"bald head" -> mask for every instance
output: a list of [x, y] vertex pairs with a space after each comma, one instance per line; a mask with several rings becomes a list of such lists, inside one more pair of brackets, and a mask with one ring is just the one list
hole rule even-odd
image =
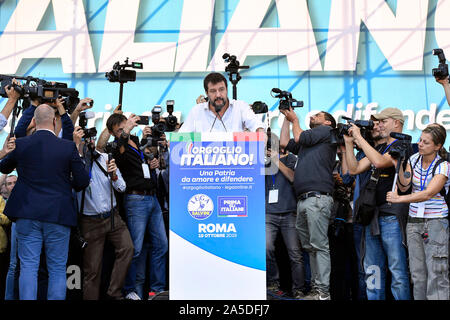
[[34, 113], [34, 117], [37, 129], [41, 128], [45, 128], [47, 129], [49, 128], [54, 130], [54, 126], [53, 121], [55, 117], [55, 111], [53, 108], [46, 104], [40, 104], [36, 109]]

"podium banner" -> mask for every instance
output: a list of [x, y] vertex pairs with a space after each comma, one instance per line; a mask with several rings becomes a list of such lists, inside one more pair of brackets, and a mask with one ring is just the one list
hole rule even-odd
[[189, 299], [266, 299], [265, 222], [264, 135], [257, 133], [172, 133], [170, 141], [170, 184], [169, 291], [171, 300]]

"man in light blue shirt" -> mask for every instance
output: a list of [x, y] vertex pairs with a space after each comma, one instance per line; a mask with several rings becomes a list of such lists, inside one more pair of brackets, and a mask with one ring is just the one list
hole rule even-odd
[[84, 191], [77, 193], [80, 214], [80, 224], [81, 235], [87, 244], [83, 252], [83, 269], [84, 273], [83, 288], [83, 300], [98, 300], [101, 276], [104, 243], [107, 239], [115, 248], [115, 260], [107, 293], [108, 298], [115, 300], [123, 299], [121, 291], [124, 284], [127, 271], [132, 259], [134, 250], [133, 245], [127, 226], [120, 217], [116, 204], [113, 188], [118, 192], [123, 193], [126, 188], [125, 182], [113, 159], [108, 161], [108, 154], [96, 152], [92, 139], [87, 140], [89, 148], [81, 139], [85, 132], [78, 126], [74, 133], [74, 140], [85, 163], [85, 167], [90, 176], [90, 184]]

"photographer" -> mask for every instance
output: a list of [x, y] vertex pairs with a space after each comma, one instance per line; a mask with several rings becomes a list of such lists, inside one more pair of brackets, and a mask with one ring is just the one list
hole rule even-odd
[[[362, 258], [363, 256], [360, 249], [361, 245], [364, 227], [356, 219], [356, 210], [355, 205], [362, 189], [363, 190], [371, 175], [371, 171], [370, 169], [354, 176], [349, 174], [345, 153], [348, 152], [353, 152], [353, 149], [347, 151], [345, 145], [340, 145], [341, 152], [343, 156], [341, 158], [342, 169], [341, 176], [344, 184], [348, 185], [354, 182], [352, 217], [353, 223], [353, 235], [358, 264], [359, 281], [358, 290], [358, 300], [367, 300], [365, 277], [364, 270], [362, 266]], [[379, 145], [385, 142], [386, 139], [381, 137], [379, 126], [379, 121], [372, 117], [373, 124], [373, 128], [370, 132], [370, 139], [369, 143], [375, 148]], [[356, 160], [359, 161], [365, 157], [364, 151], [355, 143], [354, 146], [358, 151], [356, 155]]]
[[[404, 119], [402, 112], [396, 108], [386, 108], [373, 117], [380, 121], [379, 125], [381, 137], [387, 139], [385, 143], [379, 145], [374, 149], [361, 135], [360, 129], [353, 124], [344, 137], [347, 151], [353, 150], [353, 142], [357, 143], [364, 152], [365, 157], [358, 161], [353, 152], [345, 152], [346, 160], [350, 174], [355, 175], [360, 174], [370, 169], [371, 173], [370, 181], [376, 181], [376, 186], [369, 188], [369, 182], [360, 193], [355, 208], [357, 219], [359, 215], [371, 213], [367, 219], [369, 224], [364, 228], [364, 241], [365, 253], [361, 253], [364, 257], [364, 269], [366, 276], [367, 296], [368, 300], [385, 300], [386, 262], [392, 275], [391, 290], [395, 300], [410, 300], [410, 294], [407, 261], [405, 230], [405, 219], [406, 209], [404, 205], [389, 205], [386, 201], [386, 195], [392, 188], [394, 182], [395, 170], [390, 152], [399, 146], [401, 142], [390, 136], [392, 132], [401, 133], [403, 129]], [[366, 204], [367, 199], [371, 200], [370, 204], [374, 203], [373, 210], [368, 210]]]
[[221, 73], [211, 73], [205, 77], [203, 82], [207, 100], [194, 106], [189, 113], [186, 119], [178, 132], [241, 132], [247, 129], [254, 132], [256, 131], [264, 132], [264, 125], [253, 112], [247, 103], [240, 100], [228, 100], [228, 86], [226, 78]]
[[305, 284], [302, 253], [297, 232], [295, 228], [296, 214], [296, 199], [292, 184], [294, 177], [294, 169], [297, 158], [292, 154], [279, 151], [279, 143], [278, 138], [273, 133], [268, 137], [272, 143], [267, 149], [267, 157], [270, 161], [266, 166], [265, 189], [266, 209], [266, 243], [267, 277], [267, 286], [268, 290], [280, 296], [284, 295], [280, 288], [279, 277], [279, 270], [277, 264], [275, 252], [275, 243], [278, 233], [281, 233], [286, 247], [290, 262], [292, 283], [292, 296], [297, 299], [304, 299]]
[[114, 157], [127, 185], [124, 200], [124, 205], [126, 213], [127, 223], [134, 246], [134, 253], [131, 265], [128, 271], [124, 289], [125, 299], [138, 300], [142, 299], [136, 294], [136, 267], [142, 248], [145, 235], [149, 237], [152, 247], [152, 267], [159, 287], [151, 289], [157, 292], [165, 290], [166, 258], [168, 243], [161, 209], [156, 196], [157, 183], [155, 173], [155, 169], [159, 167], [159, 162], [158, 158], [148, 159], [140, 149], [140, 143], [138, 137], [129, 134], [137, 125], [139, 117], [132, 114], [128, 119], [124, 115], [116, 113], [110, 116], [107, 121], [107, 127], [109, 131], [115, 138], [117, 145], [113, 152]]
[[412, 186], [412, 193], [405, 195], [399, 195], [396, 191], [387, 193], [386, 200], [392, 203], [410, 203], [408, 221], [406, 229], [409, 254], [409, 263], [413, 285], [414, 300], [449, 300], [448, 249], [449, 230], [448, 225], [448, 208], [445, 197], [448, 192], [450, 183], [448, 179], [450, 172], [449, 162], [445, 161], [447, 154], [443, 147], [446, 137], [446, 131], [444, 127], [438, 124], [433, 124], [427, 126], [422, 132], [418, 145], [419, 152], [411, 156], [404, 172], [399, 175], [398, 187], [404, 191]]
[[119, 300], [123, 299], [121, 291], [124, 283], [126, 274], [133, 255], [133, 244], [128, 229], [118, 213], [113, 188], [118, 192], [124, 192], [126, 187], [125, 183], [120, 172], [117, 168], [114, 159], [108, 160], [108, 155], [94, 150], [94, 141], [90, 138], [82, 142], [83, 130], [78, 126], [74, 133], [74, 139], [91, 179], [88, 187], [77, 195], [80, 212], [80, 225], [81, 235], [87, 244], [83, 252], [83, 270], [84, 274], [83, 289], [83, 300], [99, 300], [99, 295], [103, 255], [105, 240], [109, 241], [114, 246], [115, 258], [107, 295], [110, 299]]
[[[149, 159], [154, 157], [159, 159], [159, 166], [155, 169], [156, 191], [156, 195], [163, 215], [164, 223], [166, 230], [166, 236], [168, 236], [168, 195], [168, 171], [169, 155], [167, 141], [164, 133], [157, 138], [154, 138], [150, 127], [146, 126], [143, 131], [143, 137], [141, 141], [141, 149], [145, 146], [143, 151], [145, 156]], [[155, 268], [153, 259], [157, 253], [153, 254], [152, 251], [151, 239], [145, 237], [141, 252], [137, 261], [136, 274], [136, 283], [135, 287], [138, 295], [143, 298], [145, 297], [144, 292], [145, 284], [147, 278], [149, 287], [148, 298], [149, 300], [165, 289], [165, 283], [161, 283], [159, 278], [154, 276], [155, 273], [154, 268]], [[155, 146], [155, 141], [158, 146]]]
[[[293, 153], [298, 155], [297, 165], [295, 169], [293, 185], [297, 199], [297, 213], [296, 226], [303, 249], [309, 253], [312, 277], [312, 290], [304, 299], [311, 300], [330, 300], [329, 288], [330, 270], [330, 258], [328, 236], [328, 230], [333, 202], [332, 194], [334, 188], [333, 171], [336, 155], [336, 146], [331, 143], [332, 129], [336, 127], [336, 122], [332, 115], [322, 111], [310, 117], [310, 130], [302, 130], [295, 112], [292, 108], [281, 110], [285, 117], [280, 134], [280, 146]], [[292, 122], [294, 139], [290, 139], [289, 126]]]

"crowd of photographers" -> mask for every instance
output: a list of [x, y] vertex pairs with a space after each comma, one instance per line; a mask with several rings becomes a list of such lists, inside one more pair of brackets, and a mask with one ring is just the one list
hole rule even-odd
[[[417, 144], [411, 143], [411, 137], [403, 133], [404, 117], [398, 108], [386, 108], [365, 121], [347, 119], [348, 124], [338, 124], [332, 115], [324, 110], [310, 117], [310, 129], [302, 129], [294, 108], [303, 106], [290, 93], [276, 88], [272, 90], [280, 100], [280, 112], [285, 116], [279, 138], [267, 128], [256, 114], [264, 112], [264, 105], [258, 102], [251, 106], [242, 101], [228, 98], [228, 82], [221, 74], [211, 73], [204, 80], [205, 98], [200, 97], [181, 127], [173, 115], [173, 101], [168, 102], [169, 116], [162, 119], [160, 106], [152, 110], [152, 128], [148, 118], [132, 114], [126, 118], [119, 105], [108, 119], [104, 131], [97, 136], [96, 128], [86, 128], [93, 99], [87, 98], [79, 100], [60, 97], [49, 100], [33, 95], [0, 151], [1, 190], [0, 219], [1, 290], [6, 300], [25, 299], [66, 299], [66, 265], [77, 252], [81, 255], [83, 299], [140, 300], [154, 297], [167, 291], [168, 227], [168, 180], [169, 146], [164, 133], [169, 131], [192, 132], [257, 131], [266, 133], [266, 248], [268, 297], [276, 299], [329, 300], [383, 300], [391, 298], [399, 300], [449, 300], [448, 248], [449, 240], [447, 198], [450, 168], [445, 147], [446, 131], [440, 124], [430, 124], [423, 131]], [[4, 127], [12, 113], [14, 122], [18, 100], [23, 98], [21, 84], [15, 79], [4, 89], [8, 100], [0, 115], [0, 128]], [[448, 78], [438, 79], [450, 101]], [[145, 125], [140, 138], [131, 133], [139, 125]], [[59, 162], [43, 163], [56, 154]], [[56, 214], [37, 212], [43, 208]], [[18, 177], [9, 174], [17, 170]]]

